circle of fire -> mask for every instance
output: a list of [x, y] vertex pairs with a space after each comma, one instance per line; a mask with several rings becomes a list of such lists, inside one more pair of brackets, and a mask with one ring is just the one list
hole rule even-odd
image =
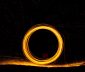
[[[28, 59], [32, 62], [39, 65], [40, 64], [41, 65], [42, 64], [43, 65], [48, 64], [53, 62], [59, 58], [62, 52], [63, 48], [63, 40], [59, 32], [57, 31], [59, 30], [57, 30], [53, 27], [49, 25], [38, 25], [34, 26], [28, 30], [23, 39], [23, 45], [22, 43], [23, 47], [23, 52], [27, 59]], [[53, 33], [56, 37], [58, 41], [58, 51], [56, 48], [56, 53], [51, 57], [47, 59], [43, 60], [40, 60], [34, 57], [31, 53], [29, 49], [29, 44], [28, 46], [29, 40], [31, 36], [35, 31], [39, 30], [42, 29], [48, 30]]]

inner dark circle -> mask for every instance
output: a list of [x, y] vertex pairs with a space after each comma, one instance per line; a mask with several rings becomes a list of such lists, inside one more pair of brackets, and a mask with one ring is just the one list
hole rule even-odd
[[56, 53], [58, 46], [58, 41], [56, 37], [51, 31], [43, 29], [41, 29], [36, 31], [31, 35], [31, 36], [29, 40], [29, 44], [28, 42], [29, 49], [32, 55], [36, 58], [41, 59], [39, 60], [47, 59], [51, 57]]

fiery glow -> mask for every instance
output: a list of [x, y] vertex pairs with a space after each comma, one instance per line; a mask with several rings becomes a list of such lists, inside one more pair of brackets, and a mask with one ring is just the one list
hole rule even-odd
[[0, 61], [0, 65], [17, 65], [28, 66], [41, 67], [56, 68], [61, 67], [73, 67], [84, 66], [85, 65], [85, 61], [81, 61], [72, 63], [62, 64], [48, 64], [44, 65], [46, 64], [41, 65], [30, 62], [25, 60], [17, 59], [9, 59], [11, 60], [6, 60]]
[[[76, 67], [80, 66], [85, 65], [85, 61], [71, 63], [63, 64], [49, 64], [51, 63], [58, 59], [60, 56], [62, 52], [63, 48], [63, 41], [62, 37], [58, 31], [53, 27], [49, 25], [43, 25], [39, 24], [35, 26], [34, 26], [28, 30], [23, 39], [22, 48], [23, 52], [25, 56], [28, 60], [29, 61], [22, 59], [17, 59], [19, 58], [14, 59], [4, 60], [0, 61], [0, 65], [18, 65], [29, 66], [44, 67], [50, 67], [48, 68], [53, 67], [57, 67], [55, 68], [60, 67]], [[42, 29], [43, 29], [48, 30], [53, 33], [56, 37], [58, 41], [58, 51], [56, 48], [56, 52], [53, 57], [49, 58], [50, 59], [40, 60], [38, 59], [33, 56], [30, 51], [28, 43], [29, 43], [30, 36], [36, 31]]]
[[[24, 54], [27, 58], [28, 59], [34, 63], [39, 64], [48, 64], [58, 59], [62, 52], [63, 48], [63, 40], [60, 34], [56, 29], [51, 26], [47, 25], [49, 26], [45, 25], [39, 25], [37, 26], [37, 25], [28, 30], [24, 37], [23, 42], [23, 50]], [[40, 60], [36, 58], [33, 57], [29, 49], [29, 45], [28, 45], [30, 37], [35, 31], [39, 30], [42, 29], [43, 29], [51, 31], [56, 37], [58, 41], [58, 51], [56, 48], [56, 52], [54, 56], [48, 59], [44, 60]]]

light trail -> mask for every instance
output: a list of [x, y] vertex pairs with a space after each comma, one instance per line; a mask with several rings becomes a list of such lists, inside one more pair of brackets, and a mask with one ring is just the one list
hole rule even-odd
[[[47, 25], [43, 25], [39, 24], [37, 25], [36, 25], [29, 29], [25, 35], [23, 39], [22, 48], [24, 54], [27, 59], [28, 60], [21, 59], [17, 59], [19, 58], [6, 60], [5, 59], [0, 61], [0, 65], [17, 65], [28, 66], [43, 67], [49, 67], [47, 68], [56, 67], [54, 68], [61, 67], [74, 67], [83, 66], [84, 65], [85, 67], [85, 61], [70, 63], [62, 64], [49, 64], [51, 63], [58, 59], [60, 56], [63, 50], [63, 43], [64, 45], [62, 37], [58, 31], [53, 27], [49, 25], [45, 24]], [[40, 60], [34, 57], [31, 53], [29, 49], [29, 45], [28, 45], [30, 37], [35, 31], [39, 30], [42, 29], [48, 30], [53, 33], [56, 37], [58, 41], [58, 51], [56, 48], [56, 54], [55, 52], [54, 56], [51, 57], [51, 58], [43, 60]]]
[[[22, 43], [23, 47], [23, 52], [27, 59], [28, 59], [34, 63], [39, 64], [47, 64], [51, 63], [56, 60], [58, 59], [62, 52], [63, 48], [63, 40], [60, 34], [56, 29], [51, 26], [47, 25], [37, 25], [35, 26], [34, 26], [30, 29], [29, 29], [25, 35], [23, 41], [23, 45]], [[29, 45], [28, 45], [30, 37], [35, 31], [40, 30], [43, 29], [51, 31], [56, 37], [58, 41], [58, 51], [56, 47], [56, 51], [55, 55], [48, 59], [44, 60], [40, 60], [34, 57], [33, 56], [30, 51], [29, 49]]]
[[59, 64], [49, 64], [43, 65], [35, 64], [31, 62], [25, 60], [17, 59], [9, 59], [11, 60], [6, 60], [0, 61], [0, 65], [15, 65], [26, 66], [39, 67], [44, 67], [51, 68], [55, 68], [64, 67], [62, 68], [66, 67], [64, 68], [70, 67], [74, 67], [85, 66], [85, 61], [73, 62], [73, 63]]

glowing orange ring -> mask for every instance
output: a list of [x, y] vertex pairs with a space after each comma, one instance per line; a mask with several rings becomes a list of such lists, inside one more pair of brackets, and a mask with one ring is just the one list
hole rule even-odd
[[[63, 48], [63, 40], [60, 34], [56, 29], [49, 25], [37, 25], [28, 30], [23, 39], [23, 52], [27, 59], [28, 59], [32, 62], [36, 64], [44, 64], [42, 65], [52, 63], [54, 61], [58, 59], [62, 52]], [[29, 48], [28, 44], [30, 37], [35, 31], [40, 30], [41, 29], [45, 29], [51, 31], [56, 37], [58, 41], [58, 49], [56, 53], [55, 52], [54, 56], [51, 57], [51, 58], [43, 60], [40, 60], [34, 57], [33, 56], [30, 51]]]

